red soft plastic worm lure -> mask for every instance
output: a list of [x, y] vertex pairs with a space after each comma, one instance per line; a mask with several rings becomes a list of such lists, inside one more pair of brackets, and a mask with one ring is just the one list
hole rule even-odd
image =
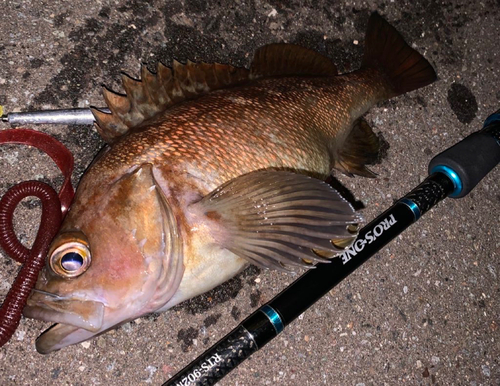
[[[11, 338], [19, 324], [23, 309], [31, 292], [34, 287], [40, 271], [45, 263], [45, 258], [51, 241], [58, 231], [61, 221], [68, 209], [74, 194], [70, 179], [73, 169], [73, 157], [67, 148], [61, 143], [47, 134], [28, 129], [12, 129], [0, 131], [0, 143], [23, 144], [36, 147], [49, 155], [54, 161], [62, 172], [65, 179], [58, 196], [52, 187], [40, 181], [29, 181], [23, 182], [10, 188], [0, 201], [0, 245], [10, 257], [23, 264], [0, 309], [0, 348]], [[41, 223], [34, 243], [31, 249], [26, 248], [17, 238], [13, 229], [13, 216], [15, 208], [22, 199], [33, 195], [42, 201], [42, 212]]]

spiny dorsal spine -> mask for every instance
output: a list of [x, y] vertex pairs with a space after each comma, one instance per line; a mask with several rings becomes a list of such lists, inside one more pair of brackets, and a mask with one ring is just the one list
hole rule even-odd
[[172, 70], [159, 62], [156, 73], [150, 72], [144, 64], [141, 68], [141, 79], [137, 80], [125, 74], [122, 77], [122, 82], [126, 95], [121, 95], [103, 87], [103, 95], [106, 103], [111, 113], [105, 113], [93, 108], [91, 108], [97, 123], [97, 129], [103, 139], [109, 143], [113, 143], [131, 130], [141, 126], [148, 120], [167, 110], [174, 105], [187, 100], [194, 99], [209, 92], [242, 84], [249, 80], [249, 70], [222, 64], [196, 63], [189, 61], [184, 65], [174, 60]]

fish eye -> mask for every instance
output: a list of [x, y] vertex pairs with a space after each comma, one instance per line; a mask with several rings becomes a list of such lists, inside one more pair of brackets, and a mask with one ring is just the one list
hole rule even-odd
[[54, 249], [50, 255], [49, 260], [49, 265], [53, 272], [64, 278], [73, 278], [78, 276], [85, 272], [90, 265], [91, 259], [91, 254], [87, 244], [77, 241], [70, 241], [72, 242], [67, 242]]
[[70, 272], [73, 272], [78, 270], [83, 266], [84, 260], [84, 259], [80, 253], [76, 252], [68, 252], [63, 255], [61, 259], [61, 267], [66, 270]]

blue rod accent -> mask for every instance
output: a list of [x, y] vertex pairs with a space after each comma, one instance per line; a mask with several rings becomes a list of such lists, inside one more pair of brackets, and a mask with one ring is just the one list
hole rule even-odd
[[260, 310], [267, 316], [278, 334], [283, 331], [284, 327], [283, 321], [279, 315], [273, 308], [268, 305], [263, 305]]
[[488, 116], [483, 125], [483, 129], [484, 128], [488, 126], [494, 122], [499, 121], [500, 121], [500, 113], [496, 112], [497, 113], [494, 113], [489, 116]]
[[463, 188], [463, 185], [461, 180], [459, 176], [454, 170], [447, 166], [443, 165], [437, 165], [431, 170], [431, 174], [434, 173], [439, 172], [446, 175], [452, 182], [454, 186], [454, 191], [448, 196], [451, 197], [457, 197], [461, 192]]
[[415, 221], [417, 221], [421, 216], [421, 212], [417, 204], [416, 204], [411, 200], [407, 198], [402, 198], [402, 199], [398, 201], [408, 206], [412, 211], [414, 215]]

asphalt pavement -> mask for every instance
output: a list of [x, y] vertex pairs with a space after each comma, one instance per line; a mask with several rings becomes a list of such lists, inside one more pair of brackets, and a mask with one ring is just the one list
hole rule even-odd
[[[120, 70], [137, 77], [140, 63], [153, 64], [159, 60], [168, 65], [175, 59], [248, 65], [255, 49], [270, 42], [290, 42], [310, 47], [332, 58], [342, 73], [354, 70], [360, 65], [367, 19], [376, 10], [396, 27], [410, 43], [435, 66], [439, 78], [437, 83], [374, 107], [365, 118], [389, 145], [385, 159], [373, 167], [378, 179], [350, 178], [338, 173], [334, 175], [364, 207], [363, 216], [369, 221], [425, 178], [431, 157], [482, 127], [485, 118], [500, 107], [500, 3], [496, 1], [334, 1], [147, 1], [129, 0], [103, 1], [55, 1], [2, 0], [0, 30], [0, 103], [7, 111], [102, 106], [101, 85], [119, 90]], [[224, 379], [219, 385], [500, 385], [500, 240], [499, 233], [500, 167], [496, 167], [469, 196], [458, 200], [446, 199], [291, 324], [283, 333]], [[209, 293], [182, 304], [163, 314], [141, 318], [95, 339], [43, 357], [35, 351], [34, 340], [50, 324], [24, 319], [12, 340], [0, 350], [0, 384], [6, 385], [112, 385], [161, 384], [295, 279], [293, 275], [251, 268]], [[52, 161], [36, 149], [10, 145], [0, 147], [0, 195], [16, 182], [37, 178], [59, 187], [63, 180]], [[76, 162], [74, 185], [103, 144], [92, 126], [43, 126], [36, 128], [57, 137], [73, 152]], [[39, 225], [40, 205], [34, 200], [25, 200], [16, 213], [15, 225], [20, 238], [29, 246]], [[0, 261], [0, 296], [4, 297], [19, 267], [2, 254]]]

